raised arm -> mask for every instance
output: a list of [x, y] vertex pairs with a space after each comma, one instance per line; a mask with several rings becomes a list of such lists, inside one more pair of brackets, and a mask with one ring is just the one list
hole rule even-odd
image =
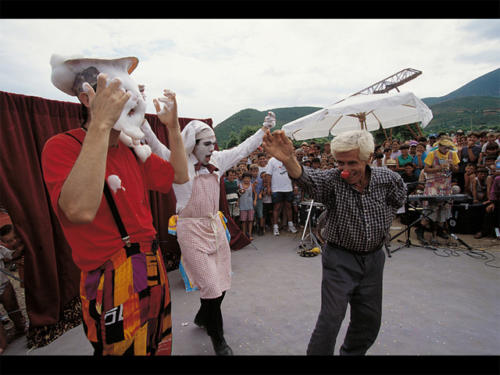
[[[164, 97], [153, 100], [158, 117], [160, 120], [167, 128], [170, 151], [169, 160], [174, 170], [174, 183], [179, 184], [183, 184], [189, 180], [187, 158], [182, 139], [177, 112], [177, 105], [175, 93], [168, 90], [164, 90]], [[165, 153], [168, 149], [164, 146], [163, 152]], [[161, 109], [160, 102], [164, 104]], [[155, 135], [155, 139], [161, 144], [157, 139]]]
[[248, 156], [262, 144], [262, 140], [265, 134], [265, 131], [275, 126], [276, 121], [274, 112], [268, 112], [268, 114], [265, 118], [262, 128], [239, 145], [230, 149], [217, 152], [213, 156], [216, 160], [217, 165], [222, 174], [223, 173], [233, 166], [241, 159]]
[[331, 181], [332, 176], [330, 170], [323, 170], [315, 171], [310, 168], [303, 168], [298, 162], [294, 152], [294, 148], [291, 141], [282, 130], [277, 130], [271, 134], [268, 130], [263, 143], [265, 151], [277, 159], [281, 161], [287, 170], [289, 177], [293, 179], [303, 190], [310, 197], [317, 201], [324, 203], [329, 202], [331, 203], [336, 197], [332, 194], [333, 188]]
[[302, 169], [295, 156], [295, 150], [291, 141], [282, 130], [278, 130], [272, 133], [267, 128], [265, 134], [263, 141], [263, 145], [266, 152], [282, 162], [286, 169], [290, 178], [299, 178], [302, 173]]
[[104, 185], [107, 155], [112, 129], [121, 114], [122, 110], [131, 95], [120, 89], [120, 79], [113, 79], [106, 88], [106, 75], [102, 73], [98, 75], [96, 92], [87, 84], [90, 113], [90, 120], [85, 138], [79, 155], [71, 171], [62, 187], [58, 202], [60, 208], [70, 222], [77, 224], [90, 223], [95, 217], [101, 202]]
[[160, 157], [165, 160], [170, 161], [171, 152], [164, 144], [160, 142], [156, 135], [152, 130], [146, 118], [141, 126], [141, 129], [145, 135], [145, 139], [147, 143], [151, 148], [152, 152]]

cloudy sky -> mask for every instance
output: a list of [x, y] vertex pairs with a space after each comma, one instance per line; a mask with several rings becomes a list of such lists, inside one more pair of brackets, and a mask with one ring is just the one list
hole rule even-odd
[[52, 53], [107, 58], [134, 56], [139, 58], [139, 65], [132, 75], [138, 83], [145, 83], [148, 100], [148, 113], [154, 113], [152, 98], [161, 95], [164, 87], [176, 91], [180, 117], [212, 118], [215, 125], [242, 109], [253, 108], [262, 111], [273, 108], [297, 106], [323, 106], [331, 104], [395, 73], [406, 68], [419, 69], [424, 73], [399, 89], [415, 93], [420, 98], [445, 95], [474, 79], [500, 67], [500, 19], [400, 19], [172, 19], [145, 20], [67, 19], [0, 19], [0, 90], [15, 93], [65, 101], [77, 101], [53, 86], [50, 80], [51, 70], [49, 62]]

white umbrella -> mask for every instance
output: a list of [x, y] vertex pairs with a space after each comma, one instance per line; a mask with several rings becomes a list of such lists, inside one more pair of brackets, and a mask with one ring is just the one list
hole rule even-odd
[[387, 128], [408, 124], [420, 122], [423, 128], [432, 120], [432, 112], [425, 104], [411, 92], [398, 92], [381, 94], [357, 95], [353, 96], [286, 124], [282, 128], [287, 136], [299, 140], [326, 137], [330, 134], [335, 135], [351, 130], [364, 129], [369, 131], [378, 130], [380, 126]]

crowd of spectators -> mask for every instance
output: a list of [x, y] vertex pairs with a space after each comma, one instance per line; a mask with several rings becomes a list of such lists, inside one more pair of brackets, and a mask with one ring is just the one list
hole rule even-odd
[[[483, 206], [483, 224], [479, 225], [474, 237], [497, 236], [494, 229], [499, 227], [500, 171], [500, 133], [490, 132], [464, 132], [459, 130], [452, 134], [442, 133], [402, 140], [394, 139], [384, 141], [376, 146], [371, 161], [373, 167], [388, 168], [400, 174], [406, 183], [410, 194], [423, 194], [428, 174], [423, 173], [426, 166], [426, 158], [430, 168], [428, 155], [437, 150], [439, 140], [447, 140], [451, 142], [448, 148], [451, 156], [455, 152], [458, 161], [457, 168], [449, 168], [453, 194], [465, 194], [469, 196], [471, 204]], [[262, 235], [272, 230], [274, 235], [279, 235], [279, 230], [287, 229], [294, 233], [304, 222], [300, 219], [301, 203], [309, 199], [290, 179], [288, 187], [286, 182], [287, 174], [283, 175], [280, 168], [276, 174], [276, 160], [270, 162], [270, 157], [260, 148], [247, 157], [241, 160], [225, 175], [225, 187], [231, 215], [251, 240], [253, 234]], [[311, 141], [296, 146], [295, 155], [300, 164], [306, 167], [325, 170], [336, 167], [336, 162], [331, 152], [330, 143], [321, 144]]]

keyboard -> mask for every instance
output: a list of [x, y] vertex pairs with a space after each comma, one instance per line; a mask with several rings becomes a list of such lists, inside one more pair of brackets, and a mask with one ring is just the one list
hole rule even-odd
[[469, 199], [469, 196], [465, 194], [461, 194], [441, 195], [429, 195], [417, 194], [415, 195], [409, 195], [408, 197], [408, 201], [419, 201], [423, 200], [430, 201], [445, 201], [449, 200], [460, 201], [465, 201]]

